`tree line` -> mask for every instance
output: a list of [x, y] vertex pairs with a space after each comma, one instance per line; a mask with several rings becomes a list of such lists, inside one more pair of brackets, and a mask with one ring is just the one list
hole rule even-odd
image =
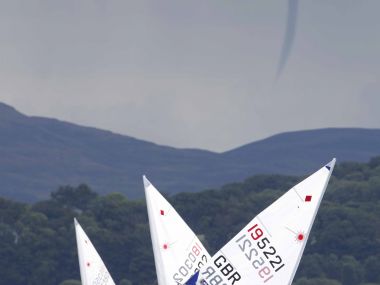
[[[31, 204], [27, 204], [0, 198], [0, 285], [41, 285], [78, 285], [80, 278], [73, 221], [74, 216], [78, 219], [102, 257], [117, 285], [150, 285], [157, 284], [145, 200], [131, 200], [117, 192], [102, 197], [85, 185], [80, 185], [76, 187], [65, 186], [52, 193], [49, 199]], [[376, 157], [365, 163], [348, 162], [337, 165], [335, 169], [309, 239], [307, 246], [294, 282], [295, 285], [380, 285], [380, 157]], [[229, 240], [256, 215], [304, 177], [299, 177], [276, 175], [256, 175], [240, 183], [232, 183], [217, 189], [206, 190], [198, 193], [180, 193], [167, 198], [190, 226], [199, 236], [211, 255]]]

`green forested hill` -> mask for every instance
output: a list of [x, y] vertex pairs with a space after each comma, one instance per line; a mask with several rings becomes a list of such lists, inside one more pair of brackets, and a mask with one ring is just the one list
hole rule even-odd
[[[155, 272], [145, 205], [143, 200], [132, 201], [117, 193], [100, 196], [93, 192], [85, 184], [77, 187], [65, 187], [53, 192], [50, 199], [30, 205], [0, 198], [0, 285], [41, 285], [56, 285], [68, 279], [79, 280], [79, 272], [76, 251], [73, 217], [76, 216], [102, 256], [117, 284], [149, 285], [155, 283]], [[298, 285], [337, 285], [380, 284], [380, 157], [372, 159], [369, 163], [340, 163], [335, 169], [313, 229], [294, 283]], [[252, 218], [302, 178], [276, 175], [261, 175], [249, 178], [242, 183], [229, 184], [218, 190], [208, 190], [198, 193], [182, 193], [169, 198], [173, 205], [195, 231], [204, 238], [205, 246], [213, 253], [233, 236]], [[73, 281], [64, 284], [77, 284]]]

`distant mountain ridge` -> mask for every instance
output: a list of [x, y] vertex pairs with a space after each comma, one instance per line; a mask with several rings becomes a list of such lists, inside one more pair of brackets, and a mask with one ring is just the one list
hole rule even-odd
[[99, 193], [122, 192], [131, 198], [143, 197], [142, 175], [146, 174], [163, 192], [171, 193], [200, 191], [206, 188], [215, 187], [231, 182], [238, 181], [254, 174], [269, 173], [294, 174], [303, 174], [311, 172], [333, 157], [337, 157], [339, 162], [350, 160], [357, 161], [365, 161], [374, 156], [380, 155], [380, 129], [325, 129], [284, 133], [222, 153], [193, 149], [180, 149], [156, 144], [111, 132], [89, 127], [84, 127], [54, 119], [25, 116], [10, 106], [0, 103], [0, 196], [26, 201], [33, 201], [45, 198], [60, 185], [87, 183]]

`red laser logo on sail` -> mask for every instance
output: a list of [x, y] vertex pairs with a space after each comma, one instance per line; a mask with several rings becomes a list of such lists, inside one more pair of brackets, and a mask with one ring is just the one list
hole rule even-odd
[[296, 236], [295, 240], [298, 242], [302, 242], [305, 238], [305, 236], [304, 232], [300, 231]]

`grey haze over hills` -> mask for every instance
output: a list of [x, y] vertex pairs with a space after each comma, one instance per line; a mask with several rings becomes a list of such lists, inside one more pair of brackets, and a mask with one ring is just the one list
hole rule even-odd
[[251, 175], [268, 173], [291, 174], [308, 174], [333, 157], [337, 157], [339, 162], [346, 161], [365, 161], [372, 157], [380, 154], [380, 129], [324, 129], [283, 133], [222, 153], [193, 149], [181, 149], [160, 145], [99, 129], [81, 126], [48, 118], [25, 116], [10, 106], [0, 103], [0, 177], [1, 183], [0, 196], [23, 201], [34, 201], [46, 198], [61, 185], [77, 185], [84, 182], [99, 193], [121, 192], [132, 198], [143, 197], [142, 175], [146, 174], [161, 191], [171, 194], [181, 192], [198, 191], [245, 179]]

